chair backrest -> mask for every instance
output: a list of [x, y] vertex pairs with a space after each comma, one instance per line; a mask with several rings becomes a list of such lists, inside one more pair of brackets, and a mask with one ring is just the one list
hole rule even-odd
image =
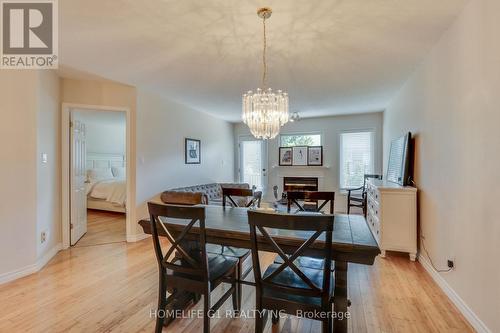
[[[305, 211], [304, 206], [297, 201], [302, 200], [316, 202], [316, 206], [314, 210], [320, 212], [327, 203], [329, 203], [329, 213], [332, 214], [334, 213], [334, 208], [335, 192], [309, 191], [291, 191], [287, 193], [287, 211], [290, 212], [291, 206], [293, 204], [297, 205], [298, 209], [301, 211]], [[318, 206], [318, 201], [323, 201], [323, 203]]]
[[[148, 205], [152, 227], [152, 235], [157, 261], [160, 269], [166, 271], [168, 276], [169, 271], [174, 273], [169, 275], [180, 275], [186, 277], [204, 281], [208, 281], [208, 261], [206, 251], [205, 216], [205, 207], [192, 207], [184, 206], [166, 205], [149, 202]], [[165, 218], [170, 218], [181, 219], [189, 221], [178, 235], [174, 238], [168, 225], [161, 220]], [[186, 236], [197, 223], [199, 229], [198, 238], [186, 240]], [[170, 243], [170, 247], [163, 253], [160, 240], [160, 235], [166, 237]]]
[[251, 197], [252, 199], [247, 202], [243, 207], [249, 207], [254, 204], [257, 204], [258, 207], [260, 207], [260, 196], [255, 197], [253, 189], [233, 188], [228, 188], [224, 187], [222, 190], [223, 199], [222, 202], [224, 208], [226, 207], [227, 199], [228, 199], [233, 207], [240, 207], [234, 200], [232, 196], [237, 197]]
[[[278, 291], [299, 296], [322, 297], [322, 301], [326, 301], [328, 296], [326, 292], [330, 290], [331, 279], [332, 237], [334, 219], [334, 215], [297, 215], [277, 213], [270, 213], [248, 210], [248, 217], [252, 247], [252, 253], [253, 267], [257, 288], [268, 287]], [[324, 257], [323, 277], [322, 286], [317, 286], [301, 271], [301, 267], [295, 265], [294, 260], [303, 254], [323, 233], [325, 233], [322, 259]], [[269, 246], [285, 261], [273, 273], [263, 278], [260, 267], [259, 253], [260, 247], [259, 243], [263, 241]], [[277, 243], [268, 229], [287, 230], [293, 230], [300, 231], [300, 235], [305, 232], [310, 232], [311, 236], [299, 246], [287, 245], [286, 253]], [[274, 277], [287, 268], [291, 269], [309, 288], [300, 288], [287, 286], [273, 282]], [[292, 255], [287, 257], [287, 253]]]

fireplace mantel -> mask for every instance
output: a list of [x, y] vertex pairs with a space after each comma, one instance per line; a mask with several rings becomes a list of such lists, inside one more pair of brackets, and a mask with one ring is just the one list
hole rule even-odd
[[273, 164], [272, 169], [278, 169], [303, 170], [308, 170], [313, 169], [311, 170], [320, 169], [330, 169], [330, 166], [284, 166], [274, 165]]

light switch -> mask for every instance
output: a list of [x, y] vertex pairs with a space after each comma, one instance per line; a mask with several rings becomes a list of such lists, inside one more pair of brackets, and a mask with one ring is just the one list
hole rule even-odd
[[46, 153], [42, 153], [42, 163], [47, 163], [48, 161], [48, 157]]

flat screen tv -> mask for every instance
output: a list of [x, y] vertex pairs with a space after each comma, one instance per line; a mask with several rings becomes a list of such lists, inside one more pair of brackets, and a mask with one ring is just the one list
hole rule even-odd
[[393, 140], [391, 143], [387, 173], [386, 180], [403, 186], [412, 185], [411, 164], [412, 159], [411, 144], [411, 134], [409, 131], [408, 133]]

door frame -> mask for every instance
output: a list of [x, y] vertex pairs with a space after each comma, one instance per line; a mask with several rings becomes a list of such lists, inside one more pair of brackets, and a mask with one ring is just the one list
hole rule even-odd
[[132, 145], [131, 128], [131, 112], [129, 108], [125, 107], [80, 104], [72, 103], [62, 103], [61, 120], [61, 173], [62, 177], [61, 181], [62, 207], [62, 248], [66, 249], [70, 247], [70, 186], [71, 182], [70, 177], [70, 113], [72, 109], [78, 109], [81, 111], [106, 111], [125, 112], [126, 116], [126, 154], [125, 158], [126, 162], [126, 194], [127, 198], [126, 209], [126, 237], [127, 241], [134, 241], [135, 236], [134, 231], [134, 227], [136, 211], [135, 198], [135, 159], [132, 159], [131, 152]]
[[261, 140], [256, 138], [251, 135], [242, 135], [238, 137], [238, 182], [242, 182], [242, 150], [241, 143], [244, 141], [262, 141], [262, 147], [261, 151], [262, 157], [262, 164], [265, 169], [264, 173], [266, 174], [262, 176], [263, 185], [262, 183], [263, 189], [263, 196], [267, 190], [268, 184], [269, 171], [268, 160], [268, 140]]

